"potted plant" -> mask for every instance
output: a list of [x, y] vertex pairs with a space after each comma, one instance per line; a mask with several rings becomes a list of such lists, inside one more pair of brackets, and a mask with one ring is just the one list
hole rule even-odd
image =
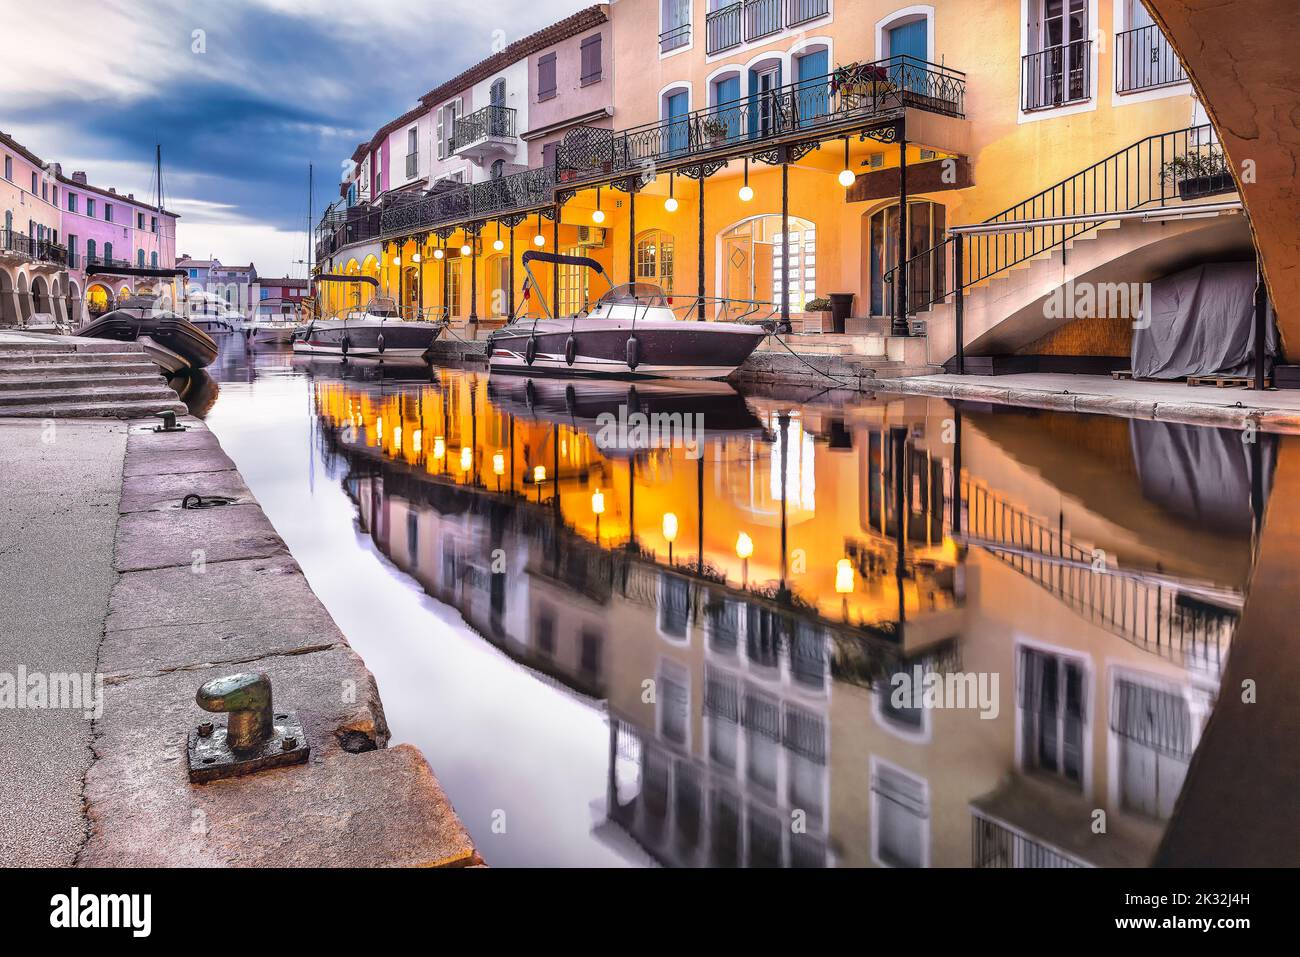
[[1236, 188], [1222, 152], [1211, 149], [1204, 152], [1192, 152], [1174, 157], [1162, 165], [1159, 178], [1162, 185], [1176, 184], [1180, 199], [1187, 200], [1231, 191]]
[[715, 147], [724, 145], [730, 132], [728, 124], [720, 118], [711, 117], [703, 120], [700, 127], [701, 135], [708, 144]]
[[834, 331], [831, 301], [825, 297], [817, 297], [806, 302], [803, 309], [805, 316], [802, 326], [802, 332], [826, 333]]

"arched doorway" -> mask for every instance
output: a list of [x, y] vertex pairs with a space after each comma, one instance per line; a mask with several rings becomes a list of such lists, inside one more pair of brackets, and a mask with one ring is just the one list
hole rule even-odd
[[34, 307], [33, 314], [40, 314], [46, 316], [52, 316], [54, 311], [50, 293], [49, 280], [43, 276], [36, 276], [32, 283], [32, 291]]
[[96, 317], [108, 311], [112, 300], [110, 290], [100, 283], [91, 283], [86, 289], [86, 304], [90, 317]]
[[493, 317], [501, 317], [507, 314], [509, 306], [509, 292], [511, 280], [510, 263], [509, 257], [505, 255], [500, 255], [489, 258], [487, 271], [488, 281], [488, 287], [487, 291], [490, 305], [489, 315]]
[[[885, 276], [896, 265], [898, 252], [898, 203], [894, 202], [867, 213], [867, 231], [868, 280], [871, 316], [888, 316], [893, 314], [893, 284], [885, 282]], [[946, 207], [923, 199], [908, 203], [908, 259], [934, 247], [943, 240], [946, 229]], [[918, 311], [942, 295], [946, 287], [946, 264], [942, 255], [935, 255], [912, 265], [908, 272], [908, 297], [912, 312]]]
[[419, 276], [417, 265], [403, 265], [402, 270], [402, 282], [401, 287], [404, 292], [404, 300], [401, 304], [404, 315], [408, 318], [415, 319], [419, 318], [420, 300]]
[[675, 240], [672, 234], [666, 231], [655, 229], [641, 233], [638, 237], [636, 245], [636, 280], [656, 283], [669, 293], [673, 292], [675, 255]]
[[84, 322], [85, 316], [83, 312], [81, 300], [81, 291], [76, 281], [70, 279], [68, 283], [66, 302], [68, 317], [74, 328], [79, 326]]
[[131, 295], [131, 289], [129, 284], [125, 284], [118, 290], [117, 297], [118, 304], [125, 302]]
[[[789, 268], [783, 268], [782, 218], [776, 214], [764, 214], [742, 221], [724, 232], [721, 238], [721, 264], [723, 295], [728, 299], [756, 301], [780, 308], [783, 290], [788, 290], [790, 310], [801, 311], [805, 303], [816, 296], [816, 227], [813, 222], [796, 216], [789, 216]], [[739, 304], [728, 307], [730, 312], [737, 314], [753, 311], [751, 306]]]
[[4, 269], [0, 269], [0, 326], [7, 326], [18, 325], [20, 313], [14, 280], [11, 274]]
[[[360, 274], [373, 278], [377, 281], [381, 279], [380, 274], [380, 266], [377, 257], [372, 254], [365, 257], [361, 265]], [[373, 291], [357, 286], [360, 305], [364, 306], [372, 294], [377, 294], [378, 290]]]

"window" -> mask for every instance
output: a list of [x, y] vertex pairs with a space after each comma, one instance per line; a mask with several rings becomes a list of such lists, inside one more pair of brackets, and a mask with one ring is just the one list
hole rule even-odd
[[4, 178], [7, 180], [12, 182], [13, 174], [13, 164], [12, 157], [7, 154], [4, 158]]
[[671, 662], [663, 661], [659, 671], [656, 700], [659, 734], [663, 739], [682, 746], [687, 746], [689, 730], [689, 678], [684, 669]]
[[882, 865], [896, 867], [926, 867], [929, 808], [926, 782], [897, 768], [873, 761], [871, 779], [874, 856]]
[[157, 251], [152, 251], [150, 257], [150, 264], [152, 268], [157, 268], [159, 264], [159, 259]]
[[1089, 37], [1088, 0], [1029, 0], [1031, 13], [1028, 31], [1029, 54], [1022, 59], [1022, 109], [1028, 111], [1051, 108], [1087, 99], [1091, 96], [1090, 81], [1091, 41]]
[[500, 179], [504, 174], [505, 163], [504, 159], [497, 159], [490, 165], [490, 179]]
[[683, 47], [690, 43], [690, 29], [691, 7], [690, 0], [661, 0], [659, 41], [661, 54]]
[[74, 234], [69, 234], [68, 239], [68, 250], [69, 254], [74, 255], [76, 254], [78, 246], [78, 236]]
[[42, 181], [41, 186], [41, 193], [42, 199], [48, 201], [49, 197], [49, 186], [48, 182]]
[[660, 230], [656, 230], [643, 235], [636, 243], [636, 260], [637, 280], [655, 283], [666, 291], [671, 293], [673, 289], [674, 267], [674, 239], [671, 234]]
[[455, 122], [462, 109], [462, 100], [458, 99], [442, 106], [437, 112], [436, 129], [436, 136], [438, 147], [438, 158], [443, 159], [448, 157], [454, 149]]
[[[871, 213], [868, 225], [869, 243], [871, 315], [884, 316], [893, 314], [893, 283], [885, 283], [885, 276], [894, 268], [898, 253], [898, 207], [896, 203]], [[933, 248], [943, 241], [946, 233], [946, 207], [927, 201], [915, 201], [908, 204], [907, 248], [909, 260]], [[943, 255], [935, 254], [914, 261], [908, 271], [907, 282], [910, 313], [923, 311], [929, 303], [942, 297], [945, 290], [947, 262]]]
[[137, 265], [139, 268], [143, 268], [145, 264], [145, 253], [143, 249], [138, 249], [137, 254]]
[[69, 191], [67, 194], [67, 207], [69, 212], [78, 213], [78, 195]]
[[51, 192], [51, 203], [57, 208], [59, 203], [58, 186], [54, 185]]
[[779, 708], [774, 698], [748, 691], [743, 699], [742, 722], [746, 732], [746, 776], [749, 781], [772, 794], [776, 790], [780, 747], [780, 727]]
[[549, 99], [556, 95], [556, 53], [548, 53], [538, 59], [537, 91], [538, 102]]
[[661, 633], [667, 637], [682, 641], [686, 641], [690, 609], [690, 586], [687, 579], [674, 575], [660, 573], [658, 628]]
[[580, 659], [579, 664], [582, 675], [589, 679], [598, 678], [600, 674], [601, 652], [603, 637], [600, 632], [589, 628], [583, 628], [581, 635]]
[[95, 198], [87, 196], [86, 201], [86, 215], [93, 218], [95, 216], [96, 208], [96, 202]]
[[190, 268], [188, 271], [190, 278], [198, 278], [198, 272], [197, 268]]
[[1135, 677], [1116, 677], [1111, 698], [1110, 728], [1119, 741], [1119, 792], [1121, 804], [1126, 810], [1159, 820], [1168, 820], [1185, 779], [1193, 749], [1191, 712], [1187, 700], [1177, 692], [1139, 682]]
[[13, 216], [12, 211], [6, 210], [5, 214], [4, 227], [6, 234], [12, 233], [13, 223]]
[[151, 216], [151, 232], [157, 233], [158, 229], [158, 220], [157, 216]]
[[706, 679], [704, 709], [707, 720], [708, 746], [710, 760], [719, 767], [734, 771], [737, 765], [739, 720], [739, 691], [737, 681], [725, 672], [706, 666]]
[[411, 570], [419, 567], [419, 524], [417, 512], [413, 509], [407, 512], [407, 521], [406, 521], [408, 561]]
[[1018, 701], [1022, 726], [1022, 758], [1024, 767], [1057, 776], [1081, 790], [1084, 771], [1084, 730], [1087, 717], [1087, 680], [1080, 660], [1030, 648], [1021, 648], [1018, 678]]
[[88, 239], [86, 246], [86, 254], [88, 262], [95, 259], [96, 256], [97, 246], [95, 239]]
[[[561, 315], [574, 315], [586, 307], [589, 301], [589, 270], [583, 267], [564, 264], [559, 267], [560, 290], [559, 307]], [[565, 250], [565, 255], [576, 256], [584, 256], [584, 250], [579, 247], [572, 247]]]
[[581, 54], [581, 61], [580, 81], [583, 86], [601, 81], [602, 76], [602, 66], [601, 62], [602, 50], [602, 37], [599, 33], [582, 40], [580, 48]]
[[144, 213], [137, 211], [137, 224], [136, 228], [142, 230], [144, 229]]
[[542, 145], [542, 165], [545, 167], [553, 167], [557, 164], [558, 156], [559, 140]]
[[110, 203], [105, 203], [104, 214], [104, 220], [107, 222], [113, 222], [113, 205]]
[[822, 822], [824, 813], [826, 770], [826, 737], [825, 722], [821, 716], [787, 704], [784, 712], [783, 739], [787, 753], [788, 779], [788, 800], [791, 807], [805, 810], [811, 822]]

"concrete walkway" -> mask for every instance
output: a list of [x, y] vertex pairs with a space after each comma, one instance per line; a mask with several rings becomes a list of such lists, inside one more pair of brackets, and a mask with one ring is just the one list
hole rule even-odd
[[1117, 380], [1109, 376], [1023, 373], [997, 376], [952, 375], [943, 374], [911, 377], [878, 382], [875, 387], [882, 391], [931, 395], [969, 401], [1093, 413], [1243, 429], [1250, 425], [1268, 432], [1300, 433], [1300, 390], [1257, 391], [1240, 388], [1191, 387], [1182, 382], [1165, 382]]
[[[0, 420], [0, 623], [0, 682], [16, 682], [21, 668], [30, 676], [58, 673], [93, 674], [115, 574], [112, 563], [127, 428], [123, 422]], [[92, 722], [81, 709], [17, 707], [16, 689], [10, 684], [12, 703], [0, 706], [0, 866], [71, 865], [85, 837], [81, 783], [91, 763]]]
[[[4, 673], [70, 671], [102, 675], [102, 709], [91, 720], [82, 710], [0, 709], [0, 864], [108, 866], [465, 866], [479, 861], [467, 834], [420, 752], [408, 744], [388, 749], [388, 730], [374, 678], [336, 626], [214, 436], [199, 420], [185, 419], [189, 431], [157, 435], [154, 420], [119, 423], [100, 421], [0, 422], [0, 484], [3, 531], [0, 547], [0, 701]], [[275, 711], [296, 710], [311, 747], [308, 763], [195, 786], [187, 779], [187, 733], [201, 721], [225, 722], [198, 709], [194, 693], [205, 680], [242, 671], [264, 671], [272, 680]], [[180, 509], [185, 494], [228, 496], [232, 504], [210, 509]]]

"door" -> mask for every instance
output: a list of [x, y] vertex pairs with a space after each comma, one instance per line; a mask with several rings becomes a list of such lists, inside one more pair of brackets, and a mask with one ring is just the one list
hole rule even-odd
[[797, 113], [797, 120], [800, 126], [809, 125], [828, 112], [829, 82], [828, 51], [823, 49], [805, 54], [797, 58], [797, 78], [798, 84], [795, 102]]
[[917, 92], [924, 92], [925, 78], [924, 65], [928, 60], [928, 19], [923, 18], [888, 29], [888, 47], [891, 63], [890, 67], [891, 81], [897, 88]]
[[664, 101], [668, 152], [673, 155], [685, 152], [689, 146], [688, 105], [689, 95], [687, 91], [679, 91], [667, 95]]
[[496, 136], [507, 135], [505, 114], [506, 84], [502, 77], [493, 82], [490, 88], [490, 106], [493, 107], [489, 115], [489, 134]]
[[766, 68], [750, 70], [750, 98], [749, 133], [751, 137], [767, 137], [777, 132], [780, 113], [778, 98], [778, 90], [781, 84], [781, 75], [780, 64]]
[[1036, 33], [1038, 55], [1031, 60], [1033, 73], [1029, 80], [1039, 92], [1040, 106], [1054, 106], [1086, 98], [1089, 94], [1087, 71], [1088, 43], [1087, 0], [1035, 0], [1038, 4], [1038, 22], [1032, 25], [1032, 32]]

